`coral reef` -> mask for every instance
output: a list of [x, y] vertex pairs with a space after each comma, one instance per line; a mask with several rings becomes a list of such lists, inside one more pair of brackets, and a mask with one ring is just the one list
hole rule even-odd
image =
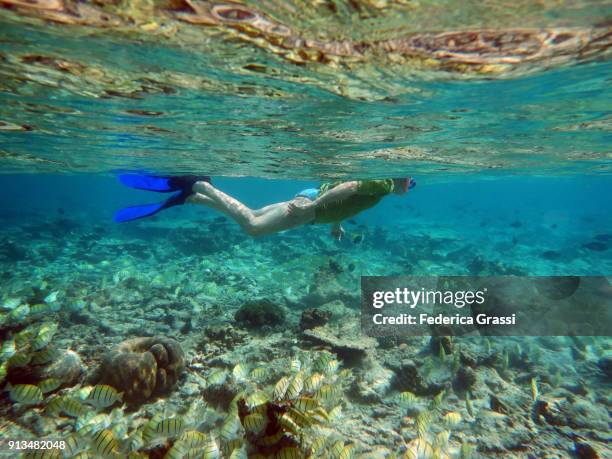
[[[7, 241], [29, 241], [15, 263], [10, 247], [0, 262], [4, 274], [0, 302], [0, 374], [3, 393], [0, 415], [4, 438], [63, 439], [69, 447], [61, 454], [102, 457], [106, 446], [109, 457], [229, 457], [393, 458], [427, 454], [450, 458], [569, 457], [609, 457], [608, 437], [611, 340], [592, 337], [514, 337], [450, 336], [438, 327], [434, 337], [392, 336], [373, 339], [362, 335], [356, 301], [360, 274], [402, 272], [408, 260], [415, 273], [469, 271], [469, 261], [451, 254], [467, 247], [461, 238], [428, 230], [417, 218], [411, 224], [411, 233], [359, 229], [367, 235], [358, 243], [329, 241], [327, 233], [311, 227], [295, 236], [284, 234], [254, 241], [243, 237], [224, 220], [205, 220], [214, 228], [204, 237], [182, 219], [180, 241], [175, 241], [176, 226], [160, 219], [135, 228], [110, 229], [82, 221], [62, 223], [33, 218], [21, 224], [0, 228]], [[472, 248], [472, 253], [485, 261], [477, 269], [493, 276], [537, 262], [543, 250], [530, 251], [532, 258], [498, 260], [490, 250]], [[62, 231], [74, 231], [74, 237], [62, 245], [57, 240]], [[511, 231], [528, 231], [527, 218], [521, 226]]]
[[328, 311], [323, 310], [316, 308], [310, 308], [303, 311], [300, 320], [300, 329], [303, 331], [309, 329], [326, 325], [332, 317], [332, 313]]
[[266, 326], [272, 327], [282, 325], [285, 320], [285, 313], [283, 307], [278, 305], [266, 299], [261, 300], [246, 302], [236, 313], [234, 317], [237, 322], [243, 326], [250, 328], [259, 328]]

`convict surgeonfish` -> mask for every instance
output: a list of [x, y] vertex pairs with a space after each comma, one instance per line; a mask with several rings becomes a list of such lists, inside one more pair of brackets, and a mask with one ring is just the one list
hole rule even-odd
[[97, 385], [93, 387], [93, 388], [85, 399], [84, 402], [95, 407], [99, 409], [103, 409], [112, 405], [117, 402], [122, 400], [122, 393], [119, 393], [114, 387], [107, 385]]
[[31, 363], [35, 365], [40, 365], [51, 362], [53, 360], [58, 356], [59, 352], [55, 347], [49, 347], [51, 348], [44, 349], [34, 353], [32, 355]]
[[243, 364], [241, 363], [237, 363], [233, 369], [232, 373], [235, 381], [237, 382], [241, 382], [245, 380], [248, 374], [248, 368]]
[[263, 431], [267, 424], [267, 417], [261, 414], [257, 413], [253, 413], [244, 417], [243, 421], [243, 425], [246, 430], [254, 434], [258, 434]]
[[269, 373], [267, 368], [262, 367], [258, 367], [258, 368], [253, 369], [250, 374], [251, 378], [255, 379], [256, 380], [262, 380], [266, 379]]
[[57, 312], [61, 309], [59, 303], [42, 303], [38, 304], [35, 304], [30, 307], [30, 315], [35, 316], [43, 316]]
[[44, 302], [47, 303], [52, 303], [56, 302], [58, 297], [59, 291], [53, 291], [44, 298]]
[[53, 400], [54, 405], [53, 409], [59, 408], [59, 411], [67, 415], [68, 416], [77, 418], [84, 415], [88, 410], [78, 399], [68, 396], [57, 397], [57, 401]]
[[119, 458], [119, 446], [115, 437], [111, 431], [106, 429], [103, 429], [96, 433], [92, 438], [91, 447], [96, 456], [104, 458], [115, 457]]
[[181, 435], [185, 428], [185, 423], [181, 417], [177, 417], [173, 418], [163, 419], [155, 426], [155, 432], [163, 437], [169, 438], [173, 438], [177, 437]]
[[315, 373], [305, 380], [304, 386], [304, 390], [309, 393], [314, 393], [321, 385], [324, 380], [324, 376], [319, 373]]
[[8, 298], [0, 305], [0, 309], [7, 310], [5, 311], [10, 311], [14, 309], [21, 304], [21, 303], [20, 299], [16, 298]]
[[55, 391], [61, 385], [61, 381], [55, 378], [48, 378], [38, 383], [38, 386], [42, 393], [45, 394]]
[[52, 339], [58, 328], [58, 323], [44, 323], [40, 328], [36, 337], [33, 341], [31, 345], [33, 350], [37, 351], [42, 349], [48, 346]]
[[161, 438], [175, 438], [181, 436], [185, 429], [186, 425], [182, 417], [168, 418], [163, 418], [160, 414], [156, 414], [152, 419], [148, 421], [143, 430], [142, 438], [147, 445], [151, 445]]
[[23, 321], [27, 317], [30, 312], [30, 308], [28, 304], [22, 304], [11, 311], [7, 316], [8, 321], [14, 323], [18, 323]]
[[16, 345], [14, 339], [10, 339], [2, 343], [2, 347], [0, 349], [0, 360], [5, 361], [15, 354], [16, 350]]
[[189, 448], [195, 448], [204, 445], [209, 439], [208, 435], [198, 431], [186, 431], [181, 435], [180, 440], [182, 442]]
[[18, 384], [14, 385], [8, 384], [7, 389], [9, 392], [11, 400], [16, 403], [20, 403], [26, 405], [35, 405], [41, 403], [43, 400], [43, 395], [41, 391], [37, 386], [30, 384]]
[[7, 368], [22, 368], [28, 365], [31, 359], [31, 354], [20, 352], [15, 354], [7, 360]]
[[215, 370], [209, 375], [208, 380], [208, 384], [212, 386], [218, 385], [222, 385], [225, 381], [227, 377], [227, 372], [223, 370]]
[[5, 361], [4, 363], [0, 364], [0, 383], [1, 385], [4, 381], [7, 375], [8, 370], [7, 369], [7, 365]]

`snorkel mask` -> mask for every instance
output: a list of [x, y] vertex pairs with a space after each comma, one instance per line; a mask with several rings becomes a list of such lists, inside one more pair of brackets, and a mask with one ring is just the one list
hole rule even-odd
[[397, 178], [399, 179], [395, 179], [396, 183], [400, 186], [402, 193], [405, 193], [416, 186], [416, 182], [414, 179], [410, 178]]

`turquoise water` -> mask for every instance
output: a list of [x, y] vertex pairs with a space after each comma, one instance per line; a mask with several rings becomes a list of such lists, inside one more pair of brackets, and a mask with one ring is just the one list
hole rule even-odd
[[[0, 101], [3, 107], [2, 121], [10, 124], [2, 129], [2, 170], [9, 172], [84, 172], [103, 173], [115, 169], [147, 169], [166, 173], [204, 171], [213, 175], [241, 175], [314, 180], [323, 177], [377, 177], [446, 171], [476, 172], [492, 168], [530, 174], [609, 173], [610, 113], [612, 98], [609, 61], [596, 62], [515, 78], [458, 80], [448, 75], [409, 75], [380, 73], [385, 69], [373, 68], [356, 75], [346, 74], [338, 81], [304, 68], [285, 68], [286, 64], [254, 48], [249, 58], [269, 68], [264, 74], [244, 71], [224, 56], [198, 54], [203, 50], [152, 43], [135, 43], [92, 34], [67, 36], [54, 29], [26, 28], [8, 23], [3, 26], [0, 67], [3, 80]], [[333, 91], [346, 91], [343, 97]]]
[[[118, 31], [44, 23], [12, 8], [0, 13], [0, 274], [0, 440], [57, 440], [62, 457], [349, 458], [496, 458], [609, 457], [611, 346], [610, 337], [364, 337], [358, 328], [361, 275], [468, 276], [608, 276], [612, 273], [611, 64], [607, 57], [503, 75], [450, 73], [382, 65], [298, 65], [235, 37], [180, 29], [184, 35], [148, 35], [126, 26]], [[332, 237], [329, 225], [309, 225], [257, 239], [247, 235], [229, 218], [204, 206], [182, 205], [136, 222], [114, 224], [113, 215], [121, 207], [158, 201], [165, 196], [123, 187], [116, 178], [121, 171], [212, 175], [214, 186], [254, 209], [290, 199], [301, 190], [329, 181], [414, 176], [418, 185], [405, 196], [388, 195], [376, 206], [342, 223], [346, 234], [339, 242]], [[588, 24], [603, 14], [596, 2], [576, 15], [576, 25]], [[546, 20], [565, 27], [571, 14], [566, 9], [546, 9]], [[460, 11], [439, 20], [474, 26]], [[0, 457], [19, 456], [3, 442]], [[205, 434], [205, 441], [182, 436], [185, 431]], [[516, 10], [499, 24], [511, 26]], [[103, 384], [108, 406], [97, 395]]]

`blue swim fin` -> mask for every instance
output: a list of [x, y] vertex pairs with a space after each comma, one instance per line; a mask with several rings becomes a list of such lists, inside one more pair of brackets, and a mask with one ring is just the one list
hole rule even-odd
[[209, 176], [197, 176], [193, 175], [179, 176], [158, 176], [142, 174], [120, 174], [118, 177], [120, 182], [126, 186], [137, 189], [165, 193], [181, 190], [191, 189], [194, 183], [198, 181], [211, 181]]
[[177, 191], [170, 184], [170, 177], [153, 176], [149, 175], [133, 174], [122, 174], [118, 176], [119, 181], [126, 186], [137, 189], [160, 192], [168, 192]]
[[133, 206], [121, 209], [116, 212], [114, 218], [114, 222], [127, 222], [151, 216], [161, 211], [177, 205], [184, 204], [187, 197], [192, 194], [190, 189], [177, 193], [164, 201], [156, 203]]

